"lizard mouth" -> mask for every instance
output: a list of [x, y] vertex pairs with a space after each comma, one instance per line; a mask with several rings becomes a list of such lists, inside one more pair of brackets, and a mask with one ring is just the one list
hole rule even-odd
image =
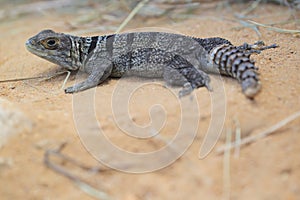
[[43, 57], [41, 56], [46, 56], [46, 53], [43, 52], [36, 49], [34, 45], [32, 44], [30, 40], [27, 40], [25, 44], [26, 49], [30, 52], [34, 54]]

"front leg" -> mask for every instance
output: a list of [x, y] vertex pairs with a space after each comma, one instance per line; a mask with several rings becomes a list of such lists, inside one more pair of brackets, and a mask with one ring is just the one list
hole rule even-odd
[[86, 80], [82, 82], [76, 84], [72, 86], [65, 89], [65, 93], [73, 93], [82, 91], [90, 88], [95, 87], [108, 78], [111, 74], [112, 69], [113, 65], [111, 61], [107, 60], [102, 60], [101, 62], [97, 62], [95, 59], [94, 61], [86, 63], [85, 71], [89, 73], [90, 74]]

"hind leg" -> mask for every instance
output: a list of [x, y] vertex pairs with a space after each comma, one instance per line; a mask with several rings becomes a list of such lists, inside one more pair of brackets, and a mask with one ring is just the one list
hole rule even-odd
[[176, 70], [169, 67], [168, 68], [164, 70], [163, 75], [164, 81], [168, 84], [172, 86], [182, 86], [187, 83], [188, 83], [187, 79], [179, 73], [180, 72]]
[[184, 87], [179, 91], [179, 97], [182, 97], [189, 94], [193, 91], [193, 89], [191, 85], [184, 76], [181, 75], [179, 71], [175, 70], [176, 69], [169, 68], [164, 71], [163, 76], [164, 79], [167, 84], [173, 86], [180, 86]]
[[182, 85], [183, 89], [180, 91], [179, 96], [184, 96], [192, 92], [194, 88], [198, 88], [204, 86], [209, 90], [211, 90], [211, 88], [209, 84], [210, 83], [210, 79], [208, 75], [204, 72], [196, 68], [187, 60], [183, 57], [179, 55], [174, 55], [174, 56], [168, 64], [164, 72], [164, 77], [167, 82], [175, 82]]
[[211, 90], [210, 86], [209, 85], [210, 79], [208, 75], [204, 72], [197, 69], [181, 56], [175, 55], [171, 62], [169, 63], [167, 67], [165, 67], [163, 75], [164, 79], [168, 84], [172, 85], [183, 86], [183, 89], [179, 92], [179, 96], [181, 97], [190, 94], [193, 90], [193, 89], [204, 86]]

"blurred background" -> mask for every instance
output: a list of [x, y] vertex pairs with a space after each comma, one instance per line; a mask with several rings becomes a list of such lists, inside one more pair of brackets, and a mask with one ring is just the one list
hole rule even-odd
[[[47, 0], [0, 0], [0, 200], [28, 199], [32, 200], [73, 199], [167, 200], [221, 199], [228, 200], [300, 200], [300, 120], [300, 65], [300, 23], [299, 19], [300, 0], [257, 0], [253, 1], [237, 0], [205, 0], [201, 1], [191, 0]], [[252, 56], [259, 68], [263, 91], [252, 101], [244, 97], [238, 81], [224, 76], [223, 82], [226, 98], [218, 99], [216, 104], [212, 105], [210, 93], [203, 87], [194, 91], [195, 96], [190, 101], [197, 100], [201, 113], [198, 125], [198, 133], [192, 145], [181, 158], [168, 167], [154, 172], [142, 174], [128, 174], [106, 167], [92, 157], [86, 150], [78, 137], [73, 119], [72, 95], [65, 95], [61, 87], [66, 79], [65, 74], [58, 76], [49, 76], [62, 70], [60, 67], [37, 57], [28, 52], [25, 47], [26, 40], [45, 28], [80, 36], [108, 34], [125, 31], [134, 31], [139, 29], [157, 31], [169, 31], [202, 38], [211, 37], [220, 37], [228, 39], [235, 45], [241, 45], [246, 42], [251, 44], [258, 40], [262, 40], [268, 45], [275, 43], [280, 47]], [[168, 121], [160, 134], [165, 138], [172, 138], [180, 125], [181, 112], [177, 99], [164, 87], [153, 84], [136, 92], [129, 106], [133, 124], [145, 125], [149, 123], [149, 108], [158, 102], [165, 106]], [[132, 152], [145, 152], [157, 150], [168, 144], [164, 141], [155, 139], [136, 141], [125, 134], [116, 126], [111, 109], [111, 97], [118, 82], [114, 79], [97, 87], [97, 104], [96, 113], [101, 127], [116, 146]], [[222, 102], [226, 102], [226, 114], [223, 133], [216, 146], [205, 159], [199, 159], [199, 151], [211, 122], [211, 110], [213, 105], [217, 110]], [[239, 146], [232, 151], [222, 151], [222, 147], [228, 143], [242, 140], [249, 137], [255, 138], [250, 145]], [[263, 138], [255, 137], [271, 127], [271, 134]], [[75, 83], [75, 76], [71, 76], [65, 85], [70, 86]], [[12, 79], [40, 77], [44, 78], [18, 81]], [[125, 83], [121, 89], [127, 91]]]
[[[292, 15], [296, 13], [300, 8], [300, 0], [259, 0], [255, 1], [237, 0], [227, 0], [222, 1], [214, 0], [211, 1], [207, 0], [200, 1], [190, 0], [145, 0], [141, 1], [133, 0], [87, 0], [51, 0], [47, 1], [29, 0], [1, 0], [0, 3], [1, 8], [0, 13], [0, 22], [19, 19], [26, 17], [36, 17], [38, 18], [48, 16], [58, 15], [62, 17], [60, 22], [54, 21], [52, 26], [61, 26], [70, 31], [78, 30], [79, 32], [106, 31], [117, 31], [120, 25], [129, 14], [137, 15], [134, 22], [129, 23], [130, 27], [134, 27], [134, 23], [137, 21], [146, 25], [155, 25], [155, 23], [148, 22], [154, 19], [166, 20], [172, 23], [188, 19], [204, 17], [208, 14], [203, 11], [220, 11], [225, 9], [228, 13], [232, 13], [238, 19], [256, 18], [257, 16], [251, 15], [251, 12], [262, 5], [268, 4], [277, 5], [288, 7]], [[233, 8], [232, 6], [238, 4], [240, 7]]]

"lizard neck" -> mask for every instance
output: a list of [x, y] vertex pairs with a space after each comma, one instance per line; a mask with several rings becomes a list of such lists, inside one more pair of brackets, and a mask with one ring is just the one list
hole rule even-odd
[[69, 35], [70, 43], [71, 41], [70, 56], [72, 64], [72, 66], [74, 69], [78, 69], [82, 67], [83, 65], [83, 61], [84, 61], [86, 57], [84, 53], [85, 47], [84, 49], [85, 39], [86, 38], [74, 36]]
[[70, 53], [71, 55], [72, 61], [72, 65], [78, 67], [76, 68], [82, 69], [84, 68], [84, 64], [86, 60], [93, 51], [93, 50], [99, 46], [100, 42], [102, 42], [104, 37], [102, 36], [82, 37], [71, 36], [70, 38], [72, 45]]

